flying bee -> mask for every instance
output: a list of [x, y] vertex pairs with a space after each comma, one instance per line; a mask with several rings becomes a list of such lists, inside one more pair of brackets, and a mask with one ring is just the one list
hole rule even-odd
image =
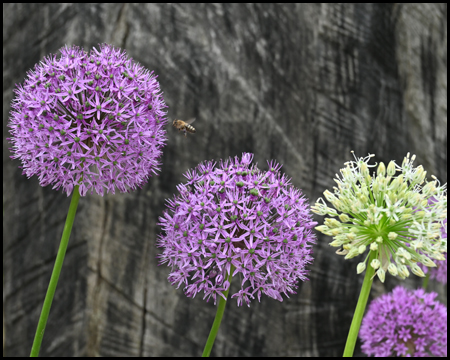
[[185, 137], [187, 136], [187, 132], [194, 133], [196, 132], [195, 128], [193, 126], [189, 125], [195, 121], [195, 117], [190, 119], [186, 121], [180, 120], [174, 120], [173, 122], [173, 126], [179, 130], [184, 132]]

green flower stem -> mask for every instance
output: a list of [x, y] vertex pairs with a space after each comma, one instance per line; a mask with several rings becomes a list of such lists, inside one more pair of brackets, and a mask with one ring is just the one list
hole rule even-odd
[[429, 282], [430, 276], [430, 269], [428, 269], [428, 271], [426, 275], [423, 279], [422, 287], [425, 291], [426, 290]]
[[[213, 324], [203, 352], [202, 357], [209, 357], [218, 331], [220, 326], [225, 308], [227, 301], [220, 296], [219, 297], [219, 302], [217, 310], [215, 319]], [[231, 285], [232, 275], [235, 269], [234, 265], [231, 265], [230, 273], [227, 279], [230, 284], [229, 288], [224, 293], [225, 298], [227, 298]]]
[[372, 260], [376, 258], [376, 252], [371, 250], [370, 254], [363, 283], [355, 311], [351, 325], [348, 335], [346, 345], [344, 351], [343, 357], [352, 357], [354, 352], [355, 347], [357, 338], [368, 299], [372, 284], [375, 271], [370, 264]]
[[30, 357], [38, 357], [45, 329], [51, 306], [54, 295], [61, 270], [65, 255], [74, 220], [80, 196], [79, 191], [79, 186], [75, 186], [72, 197], [63, 232], [55, 263], [48, 288], [42, 309], [35, 336], [30, 355]]

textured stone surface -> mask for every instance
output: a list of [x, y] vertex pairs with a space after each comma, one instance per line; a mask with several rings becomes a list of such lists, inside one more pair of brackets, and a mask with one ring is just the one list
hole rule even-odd
[[[172, 196], [184, 172], [203, 160], [239, 155], [244, 151], [251, 151], [262, 168], [270, 158], [285, 164], [283, 169], [312, 201], [333, 184], [332, 178], [354, 150], [359, 155], [375, 152], [377, 161], [401, 160], [408, 151], [418, 154], [417, 161], [445, 182], [447, 177], [447, 4], [343, 4], [255, 5], [3, 4], [3, 219], [4, 356], [28, 356], [71, 198], [22, 175], [17, 162], [9, 159], [6, 124], [14, 85], [23, 81], [26, 71], [48, 53], [54, 53], [65, 44], [76, 44], [88, 49], [104, 41], [126, 49], [129, 55], [159, 75], [170, 119], [196, 117], [197, 134], [185, 138], [168, 126], [169, 140], [164, 152], [162, 172], [138, 192], [101, 197], [93, 195], [81, 199], [40, 355], [55, 356], [200, 356], [215, 314], [215, 307], [198, 297], [190, 300], [166, 281], [168, 270], [165, 266], [157, 267], [155, 240], [160, 228], [155, 224], [163, 209], [165, 198]], [[309, 282], [300, 284], [297, 294], [281, 303], [269, 298], [238, 309], [234, 300], [229, 303], [213, 350], [212, 356], [341, 356], [362, 279], [355, 274], [356, 262], [337, 257], [325, 237], [319, 237]], [[399, 282], [389, 278], [384, 285], [376, 284], [371, 296], [390, 289]], [[435, 286], [446, 303], [446, 288]], [[406, 286], [418, 286], [419, 280], [407, 280]]]

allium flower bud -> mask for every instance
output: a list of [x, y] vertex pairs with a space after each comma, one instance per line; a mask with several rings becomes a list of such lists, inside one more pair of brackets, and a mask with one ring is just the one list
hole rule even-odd
[[367, 312], [363, 319], [359, 334], [362, 341], [361, 349], [367, 356], [385, 357], [403, 357], [407, 356], [422, 357], [426, 356], [441, 357], [447, 357], [447, 308], [435, 300], [437, 293], [425, 293], [423, 289], [413, 291], [397, 286], [393, 291], [376, 299], [370, 304]]
[[[408, 153], [400, 167], [393, 161], [389, 162], [387, 170], [384, 164], [380, 163], [376, 172], [372, 176], [368, 175], [368, 169], [377, 166], [368, 164], [372, 154], [365, 158], [355, 158], [355, 161], [347, 162], [341, 171], [342, 179], [338, 176], [335, 180], [338, 186], [334, 188], [334, 193], [328, 190], [324, 192], [326, 198], [336, 209], [329, 208], [321, 197], [311, 211], [321, 215], [334, 213], [341, 221], [325, 219], [324, 225], [316, 227], [317, 230], [338, 240], [332, 242], [333, 246], [342, 246], [343, 251], [336, 251], [347, 259], [357, 255], [349, 249], [368, 247], [376, 255], [371, 265], [375, 270], [382, 269], [382, 272], [377, 272], [379, 278], [383, 281], [386, 270], [392, 275], [407, 278], [410, 273], [407, 267], [417, 276], [422, 276], [425, 270], [417, 265], [433, 266], [432, 259], [443, 259], [447, 251], [447, 242], [438, 228], [446, 226], [447, 208], [447, 184], [441, 185], [434, 176], [431, 182], [426, 182], [423, 167], [413, 168], [414, 155], [410, 158]], [[345, 234], [353, 234], [350, 239]], [[367, 261], [369, 256], [363, 254]], [[396, 266], [389, 266], [394, 262]]]
[[[385, 176], [386, 172], [386, 170], [385, 166], [383, 162], [380, 162], [378, 167], [377, 174], [381, 176]], [[364, 165], [367, 167], [367, 164]]]
[[306, 280], [306, 265], [312, 262], [312, 244], [316, 241], [312, 229], [317, 223], [312, 220], [307, 199], [302, 196], [301, 192], [290, 184], [290, 179], [280, 173], [281, 166], [273, 162], [269, 162], [269, 171], [260, 171], [256, 165], [251, 165], [253, 154], [244, 153], [241, 159], [237, 158], [221, 161], [219, 166], [212, 162], [205, 162], [186, 174], [188, 182], [178, 186], [179, 195], [168, 201], [168, 209], [159, 220], [164, 232], [158, 239], [158, 246], [164, 249], [160, 257], [162, 263], [167, 263], [172, 269], [168, 280], [174, 285], [183, 285], [187, 296], [193, 297], [199, 292], [204, 292], [207, 299], [211, 297], [216, 301], [217, 294], [223, 297], [223, 293], [226, 289], [220, 280], [227, 279], [233, 265], [235, 269], [232, 275], [240, 282], [240, 290], [231, 296], [237, 298], [238, 305], [247, 304], [257, 295], [259, 301], [262, 293], [282, 302], [281, 294], [295, 293], [294, 289], [298, 280]]
[[373, 259], [371, 262], [370, 266], [374, 269], [375, 269], [375, 270], [379, 268], [381, 264], [379, 260], [377, 259]]
[[108, 45], [101, 45], [99, 50], [93, 48], [89, 54], [76, 46], [62, 48], [60, 57], [51, 54], [29, 71], [24, 84], [15, 89], [16, 96], [13, 100], [9, 126], [11, 135], [13, 159], [21, 159], [23, 172], [28, 178], [36, 174], [42, 187], [53, 183], [53, 188], [62, 188], [69, 195], [77, 184], [82, 197], [89, 191], [103, 195], [105, 191], [114, 193], [116, 188], [123, 193], [144, 185], [152, 174], [159, 170], [159, 159], [166, 140], [164, 126], [165, 106], [156, 77], [142, 66], [126, 56], [125, 52]]
[[362, 262], [358, 264], [357, 267], [357, 273], [359, 274], [363, 272], [366, 268], [366, 263], [364, 262]]
[[411, 271], [417, 276], [421, 277], [425, 277], [425, 275], [421, 268], [416, 264], [413, 263], [409, 266], [411, 267]]
[[384, 268], [379, 268], [376, 272], [377, 275], [381, 282], [384, 283], [385, 279], [385, 274], [386, 274], [384, 270], [382, 269]]
[[392, 241], [396, 239], [398, 235], [397, 233], [393, 232], [389, 232], [388, 235], [388, 239]]
[[[360, 253], [358, 248], [356, 247], [351, 247], [345, 257], [345, 259], [350, 259], [355, 257], [359, 255]], [[345, 249], [345, 244], [344, 247]]]
[[409, 272], [406, 266], [402, 264], [396, 263], [398, 264], [398, 268], [399, 276], [403, 279], [409, 276]]
[[396, 276], [397, 276], [398, 272], [397, 267], [394, 265], [396, 264], [390, 263], [388, 267], [388, 270], [391, 275]]
[[396, 172], [396, 166], [394, 161], [390, 161], [389, 165], [388, 163], [387, 174], [390, 176], [394, 176]]

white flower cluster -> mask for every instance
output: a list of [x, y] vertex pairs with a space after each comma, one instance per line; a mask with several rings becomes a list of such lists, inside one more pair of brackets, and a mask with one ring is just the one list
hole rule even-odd
[[[381, 162], [372, 176], [368, 168], [377, 166], [368, 163], [373, 154], [345, 163], [345, 167], [340, 170], [341, 176], [337, 175], [335, 180], [337, 184], [333, 193], [327, 190], [323, 194], [332, 207], [328, 206], [321, 197], [312, 208], [313, 212], [323, 216], [331, 216], [315, 229], [335, 238], [329, 245], [342, 248], [336, 252], [347, 259], [355, 257], [366, 252], [367, 247], [376, 253], [375, 259], [370, 263], [380, 280], [384, 282], [386, 271], [403, 279], [409, 276], [408, 266], [416, 276], [425, 276], [417, 262], [431, 268], [437, 265], [430, 259], [443, 260], [447, 249], [447, 239], [441, 236], [441, 227], [446, 229], [447, 207], [447, 184], [441, 185], [434, 175], [431, 182], [426, 180], [426, 172], [421, 165], [417, 167], [412, 166], [416, 156], [408, 153], [400, 167], [392, 160], [387, 167]], [[358, 265], [357, 272], [361, 273], [365, 270], [369, 252], [364, 261]]]

